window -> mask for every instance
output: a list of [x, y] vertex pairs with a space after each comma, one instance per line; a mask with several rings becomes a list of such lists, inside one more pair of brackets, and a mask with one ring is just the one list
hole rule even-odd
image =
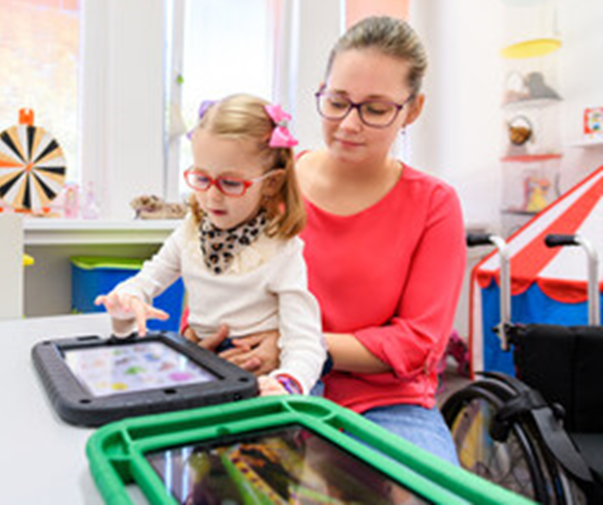
[[[0, 82], [0, 131], [18, 124], [18, 110], [25, 107], [35, 110], [35, 123], [53, 135], [63, 149], [67, 164], [66, 179], [82, 186], [92, 185], [104, 219], [132, 219], [133, 211], [128, 204], [133, 198], [145, 194], [155, 194], [177, 202], [186, 190], [182, 182], [182, 172], [191, 163], [190, 144], [184, 133], [195, 125], [200, 101], [237, 92], [247, 92], [274, 100], [277, 93], [287, 98], [288, 80], [279, 91], [276, 74], [288, 72], [289, 38], [293, 32], [288, 19], [285, 29], [276, 22], [294, 8], [283, 0], [77, 0], [0, 0], [0, 64], [4, 74]], [[273, 42], [280, 36], [285, 42], [279, 45]]]
[[35, 115], [34, 124], [41, 127], [54, 137], [62, 149], [67, 163], [67, 180], [79, 181], [80, 177], [77, 154], [78, 146], [77, 142], [79, 42], [80, 12], [78, 0], [15, 0], [0, 2], [0, 67], [2, 71], [0, 82], [0, 131], [18, 124], [19, 111], [22, 107], [32, 109]]
[[196, 124], [199, 105], [205, 99], [218, 99], [233, 93], [244, 92], [271, 99], [273, 92], [273, 37], [276, 14], [273, 1], [267, 0], [181, 0], [171, 4], [171, 9], [167, 17], [170, 26], [167, 32], [168, 42], [171, 46], [168, 74], [167, 99], [168, 188], [167, 195], [170, 200], [180, 200], [182, 195], [188, 191], [181, 175], [186, 168], [192, 164], [192, 157], [190, 143], [184, 134]]

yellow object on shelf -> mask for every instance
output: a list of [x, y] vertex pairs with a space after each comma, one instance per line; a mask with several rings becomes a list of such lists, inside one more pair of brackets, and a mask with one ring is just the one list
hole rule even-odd
[[504, 58], [511, 59], [519, 59], [544, 56], [557, 50], [561, 47], [561, 41], [556, 38], [539, 38], [537, 39], [527, 40], [512, 44], [502, 49], [501, 54]]
[[34, 264], [34, 258], [31, 256], [27, 254], [24, 254], [23, 257], [23, 266], [30, 266]]

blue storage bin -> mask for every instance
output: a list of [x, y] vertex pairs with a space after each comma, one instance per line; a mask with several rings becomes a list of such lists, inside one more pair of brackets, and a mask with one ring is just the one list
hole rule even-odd
[[[72, 312], [78, 313], [104, 312], [104, 307], [95, 305], [94, 301], [98, 295], [109, 293], [116, 285], [139, 272], [145, 260], [132, 258], [96, 257], [81, 257], [71, 257], [72, 285]], [[152, 302], [154, 306], [161, 309], [171, 315], [167, 321], [149, 320], [147, 325], [150, 330], [159, 330], [178, 331], [184, 299], [184, 287], [182, 279], [178, 280]]]

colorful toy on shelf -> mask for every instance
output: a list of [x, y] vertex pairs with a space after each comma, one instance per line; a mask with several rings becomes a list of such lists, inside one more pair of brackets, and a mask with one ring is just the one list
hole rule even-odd
[[79, 186], [74, 183], [67, 183], [65, 187], [63, 203], [63, 209], [64, 217], [70, 219], [74, 219], [78, 217], [79, 213]]
[[540, 72], [531, 72], [525, 76], [525, 80], [529, 99], [543, 99], [560, 100], [561, 98], [557, 91], [550, 86], [545, 80], [544, 75]]
[[50, 213], [50, 203], [60, 192], [64, 184], [66, 168], [63, 152], [57, 141], [43, 128], [34, 126], [34, 112], [30, 109], [20, 109], [19, 114], [19, 124], [0, 132], [0, 198], [17, 212], [34, 212]]
[[584, 112], [584, 133], [587, 138], [593, 140], [603, 140], [603, 107], [594, 107], [590, 108], [586, 108]]
[[83, 219], [98, 219], [100, 215], [100, 209], [96, 201], [94, 190], [92, 182], [89, 182], [85, 184], [82, 197], [82, 201], [80, 207], [80, 214]]
[[549, 203], [547, 199], [548, 192], [551, 185], [550, 181], [548, 179], [534, 176], [528, 176], [524, 181], [525, 200], [524, 211], [536, 213], [544, 209]]
[[530, 72], [525, 75], [515, 70], [508, 73], [506, 78], [504, 98], [503, 99], [503, 105], [513, 104], [533, 100], [561, 100], [559, 93], [547, 82], [543, 73], [536, 71]]
[[505, 81], [505, 90], [503, 100], [503, 104], [508, 104], [528, 99], [529, 96], [524, 76], [519, 71], [513, 70], [507, 74]]
[[154, 195], [142, 195], [131, 200], [130, 205], [136, 212], [135, 219], [182, 219], [186, 214], [188, 208], [186, 203], [174, 203], [167, 202], [161, 197]]
[[515, 145], [520, 146], [529, 141], [533, 136], [533, 128], [529, 119], [523, 115], [518, 115], [511, 119], [508, 124], [508, 133], [510, 142]]

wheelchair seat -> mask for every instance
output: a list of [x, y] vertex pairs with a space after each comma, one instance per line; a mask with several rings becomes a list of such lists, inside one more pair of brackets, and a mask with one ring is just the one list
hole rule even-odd
[[587, 464], [595, 475], [599, 482], [603, 484], [603, 433], [572, 433], [571, 436]]

